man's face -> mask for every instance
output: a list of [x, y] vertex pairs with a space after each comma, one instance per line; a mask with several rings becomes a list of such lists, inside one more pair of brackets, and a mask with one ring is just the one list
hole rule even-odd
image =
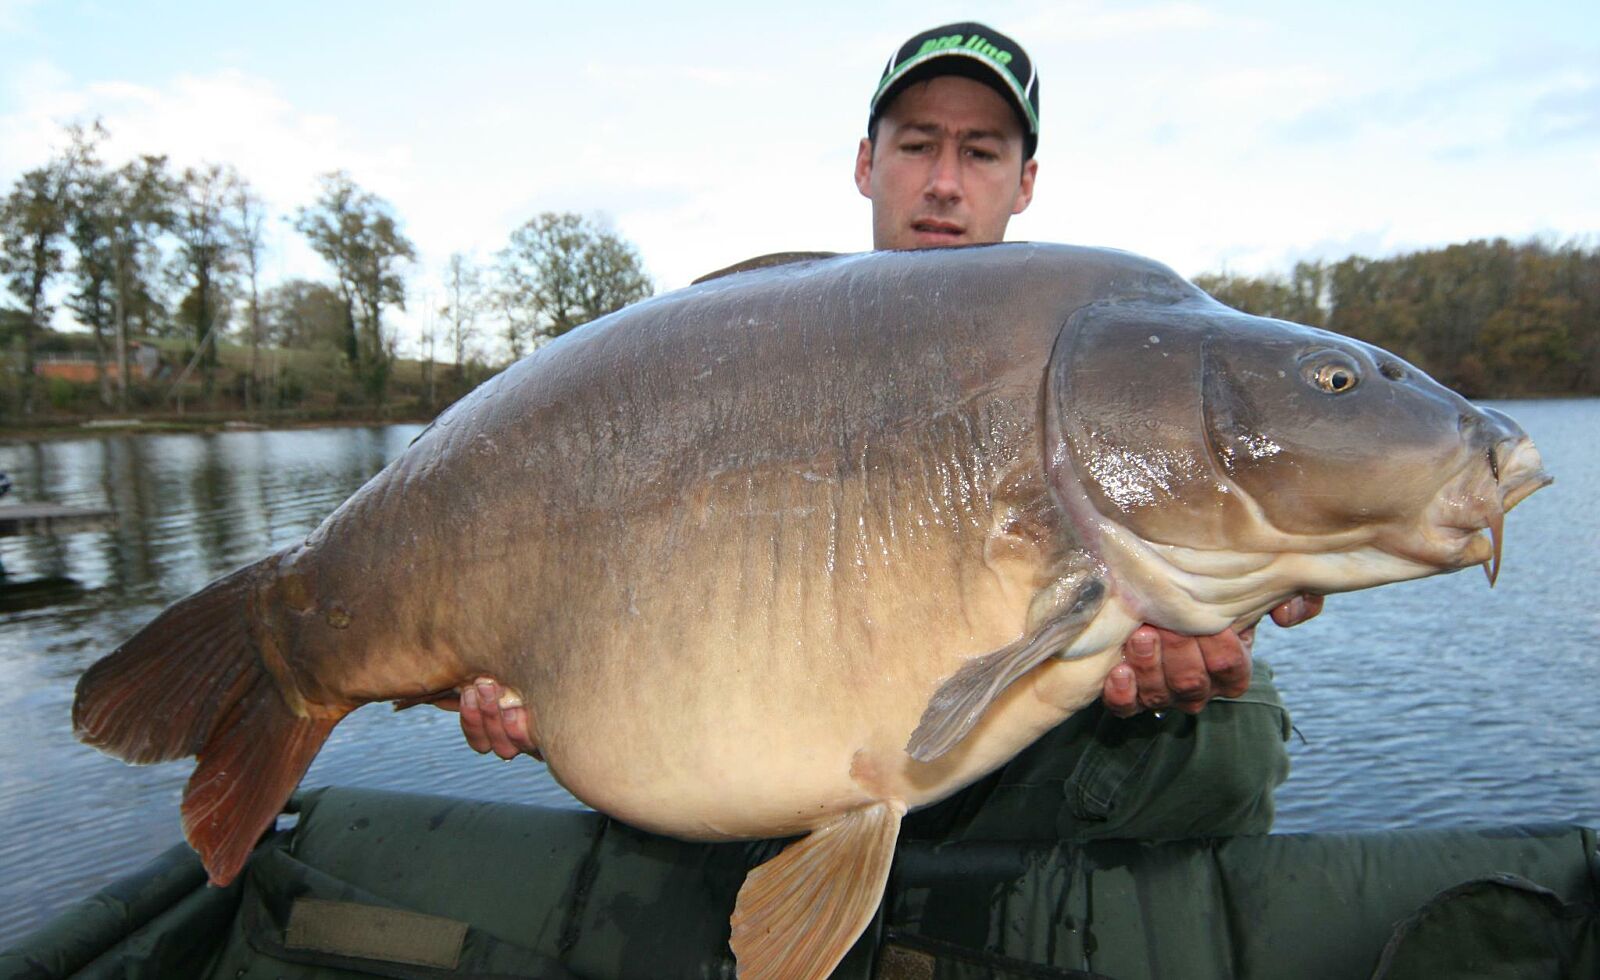
[[961, 76], [938, 76], [905, 89], [879, 117], [876, 141], [861, 140], [855, 172], [857, 189], [872, 201], [875, 249], [905, 249], [1002, 241], [1009, 218], [1030, 204], [1037, 165], [1035, 160], [1021, 161], [1024, 150], [1022, 127], [1011, 107], [996, 91], [981, 83]]

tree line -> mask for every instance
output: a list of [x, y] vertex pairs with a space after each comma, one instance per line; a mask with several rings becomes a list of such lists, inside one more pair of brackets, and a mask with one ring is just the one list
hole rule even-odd
[[1377, 259], [1353, 256], [1337, 262], [1301, 262], [1286, 275], [1246, 276], [1223, 273], [1198, 276], [1194, 282], [1225, 303], [1243, 311], [1321, 327], [1379, 345], [1403, 357], [1468, 397], [1493, 397], [1600, 394], [1600, 250], [1572, 243], [1558, 245], [1532, 240], [1517, 244], [1500, 237]]
[[[194, 377], [208, 398], [213, 394], [221, 340], [247, 345], [250, 359], [240, 378], [245, 408], [259, 400], [262, 347], [329, 350], [372, 405], [384, 405], [398, 354], [397, 338], [385, 317], [414, 298], [417, 251], [390, 204], [362, 188], [343, 170], [322, 175], [318, 198], [283, 217], [327, 264], [332, 276], [326, 281], [292, 279], [268, 286], [262, 281], [267, 223], [273, 216], [247, 180], [230, 164], [175, 168], [163, 155], [145, 155], [113, 168], [101, 156], [108, 132], [99, 122], [66, 127], [66, 149], [18, 177], [0, 205], [0, 278], [10, 303], [0, 302], [0, 336], [9, 335], [15, 378], [13, 412], [30, 416], [37, 408], [36, 354], [61, 303], [91, 337], [99, 402], [126, 412], [130, 395], [129, 348], [136, 338], [185, 337], [186, 362], [171, 389]], [[481, 267], [463, 253], [453, 254], [435, 282], [444, 302], [427, 314], [421, 342], [432, 389], [432, 364], [441, 344], [455, 366], [455, 395], [464, 387], [480, 341], [492, 334], [516, 357], [532, 346], [653, 293], [636, 248], [595, 218], [546, 211], [518, 227], [492, 263]]]
[[[188, 379], [213, 394], [221, 340], [248, 348], [248, 365], [236, 373], [239, 400], [247, 410], [261, 399], [263, 348], [326, 351], [367, 404], [385, 405], [399, 349], [386, 316], [415, 298], [416, 249], [391, 206], [339, 170], [322, 175], [316, 199], [281, 217], [328, 263], [328, 279], [263, 282], [267, 222], [275, 217], [239, 171], [225, 163], [176, 168], [162, 155], [145, 155], [113, 168], [101, 158], [107, 132], [99, 123], [66, 127], [66, 149], [18, 177], [0, 205], [0, 342], [10, 346], [14, 381], [0, 399], [0, 412], [32, 415], [38, 398], [35, 355], [61, 303], [90, 338], [99, 404], [126, 412], [130, 394], [129, 347], [134, 338], [185, 338], [180, 374], [165, 383], [180, 395]], [[1247, 277], [1225, 273], [1196, 276], [1196, 284], [1241, 310], [1326, 328], [1389, 348], [1469, 397], [1600, 393], [1600, 249], [1494, 238], [1396, 256], [1297, 263], [1289, 273]], [[453, 253], [428, 292], [443, 299], [426, 313], [421, 340], [428, 408], [436, 407], [434, 361], [454, 364], [444, 395], [449, 400], [489, 373], [477, 344], [491, 337], [515, 358], [536, 344], [653, 293], [636, 248], [593, 218], [546, 211], [519, 226], [489, 265]]]

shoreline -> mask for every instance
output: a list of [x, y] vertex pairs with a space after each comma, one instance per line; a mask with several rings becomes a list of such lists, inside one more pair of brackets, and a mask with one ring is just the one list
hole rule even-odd
[[256, 419], [242, 414], [237, 416], [194, 418], [162, 417], [148, 418], [140, 417], [100, 418], [51, 423], [0, 427], [0, 445], [88, 438], [103, 435], [151, 434], [183, 434], [237, 431], [253, 431], [367, 427], [427, 423], [437, 416], [408, 413], [395, 415], [331, 418], [310, 418]]
[[[450, 406], [443, 403], [433, 413], [397, 412], [393, 414], [289, 413], [276, 418], [244, 413], [213, 412], [179, 416], [169, 414], [152, 416], [98, 416], [68, 419], [52, 419], [20, 424], [0, 424], [0, 445], [84, 438], [105, 434], [152, 434], [363, 427], [403, 424], [427, 424]], [[1596, 399], [1599, 395], [1563, 392], [1474, 397], [1472, 401], [1517, 401], [1540, 402]]]

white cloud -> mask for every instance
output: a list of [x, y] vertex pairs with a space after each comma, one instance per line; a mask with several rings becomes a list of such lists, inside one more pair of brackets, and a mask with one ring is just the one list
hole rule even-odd
[[583, 75], [591, 83], [604, 86], [613, 92], [631, 95], [638, 92], [641, 86], [656, 86], [669, 85], [678, 81], [686, 81], [710, 87], [729, 88], [748, 85], [770, 83], [773, 77], [767, 73], [689, 64], [623, 65], [592, 61], [583, 65]]
[[0, 179], [9, 180], [25, 168], [41, 164], [64, 143], [63, 125], [100, 120], [111, 135], [101, 149], [107, 164], [116, 165], [141, 154], [165, 154], [177, 169], [209, 162], [232, 163], [275, 208], [286, 211], [314, 196], [316, 175], [336, 168], [350, 169], [361, 182], [375, 189], [405, 187], [407, 155], [403, 147], [368, 146], [349, 136], [335, 118], [298, 111], [267, 82], [232, 70], [208, 76], [178, 75], [159, 85], [142, 85], [113, 80], [78, 84], [45, 63], [35, 63], [13, 80], [10, 101], [22, 108], [0, 117]]
[[1032, 50], [1055, 44], [1084, 44], [1145, 35], [1202, 31], [1215, 28], [1229, 21], [1213, 10], [1197, 3], [1169, 2], [1134, 6], [1097, 2], [1076, 2], [1063, 4], [1051, 4], [1032, 13], [1006, 22], [1009, 26], [995, 25]]
[[[269, 82], [232, 70], [210, 75], [177, 75], [158, 85], [142, 85], [116, 80], [77, 83], [45, 62], [35, 62], [12, 74], [7, 101], [20, 108], [0, 117], [0, 180], [8, 184], [23, 170], [43, 164], [66, 144], [64, 125], [101, 120], [110, 135], [100, 149], [104, 161], [113, 167], [143, 154], [167, 155], [174, 170], [213, 162], [231, 164], [251, 183], [275, 216], [286, 217], [315, 199], [318, 174], [346, 168], [364, 188], [391, 199], [415, 187], [406, 147], [363, 144], [333, 117], [297, 111]], [[266, 229], [269, 251], [266, 266], [270, 280], [293, 276], [324, 277], [325, 269], [310, 248], [283, 222], [271, 222]]]
[[3, 104], [17, 105], [18, 109], [0, 116], [0, 179], [8, 183], [19, 173], [44, 163], [62, 142], [61, 123], [82, 113], [84, 102], [80, 93], [73, 92], [67, 75], [48, 61], [36, 59], [13, 65], [0, 82], [4, 96]]
[[37, 6], [39, 0], [0, 0], [0, 34], [19, 32], [25, 29], [28, 23], [28, 16], [31, 8]]

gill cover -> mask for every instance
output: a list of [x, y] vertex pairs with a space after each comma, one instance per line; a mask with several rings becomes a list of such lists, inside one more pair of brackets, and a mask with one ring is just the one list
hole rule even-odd
[[1229, 528], [1249, 519], [1249, 509], [1220, 478], [1203, 427], [1203, 375], [1205, 327], [1216, 306], [1199, 294], [1178, 304], [1114, 303], [1089, 305], [1070, 317], [1053, 351], [1048, 378], [1047, 406], [1053, 414], [1050, 421], [1052, 484], [1064, 508], [1082, 519], [1096, 520], [1127, 528], [1148, 540], [1191, 545], [1226, 542]]

